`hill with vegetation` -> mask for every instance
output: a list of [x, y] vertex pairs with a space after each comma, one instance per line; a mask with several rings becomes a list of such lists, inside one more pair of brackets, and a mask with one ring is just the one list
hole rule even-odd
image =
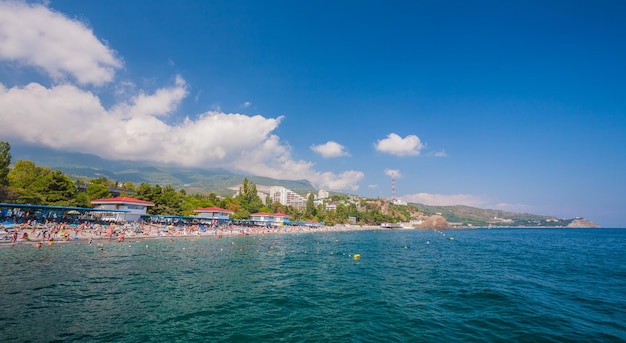
[[115, 161], [103, 159], [94, 155], [78, 153], [70, 153], [40, 148], [18, 146], [10, 148], [14, 161], [23, 160], [29, 160], [40, 166], [45, 166], [62, 172], [74, 179], [85, 180], [103, 178], [117, 182], [121, 184], [129, 182], [136, 184], [147, 183], [153, 185], [170, 185], [177, 189], [184, 189], [188, 194], [199, 193], [203, 194], [214, 193], [221, 196], [233, 195], [233, 188], [238, 188], [244, 178], [256, 184], [270, 186], [282, 186], [290, 189], [299, 194], [306, 194], [317, 190], [306, 180], [280, 180], [264, 177], [238, 174], [222, 168], [203, 169], [199, 168], [189, 168], [170, 165], [129, 161]]
[[447, 220], [450, 225], [455, 226], [492, 227], [598, 227], [598, 225], [590, 221], [579, 218], [557, 218], [553, 216], [547, 216], [524, 213], [518, 213], [489, 209], [483, 209], [467, 206], [460, 205], [454, 206], [430, 206], [416, 203], [409, 205], [414, 206], [427, 215], [432, 215], [439, 214]]

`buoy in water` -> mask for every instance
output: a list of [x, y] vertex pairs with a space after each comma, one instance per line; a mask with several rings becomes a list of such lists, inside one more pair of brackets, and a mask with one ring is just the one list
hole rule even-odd
[[361, 255], [359, 254], [354, 254], [353, 258], [356, 259], [354, 260], [360, 259]]
[[454, 240], [454, 237], [451, 237], [448, 239], [453, 240]]

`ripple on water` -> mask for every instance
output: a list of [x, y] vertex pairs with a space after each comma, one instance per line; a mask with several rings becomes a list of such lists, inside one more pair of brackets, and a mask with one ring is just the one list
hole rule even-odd
[[[626, 341], [626, 266], [617, 262], [626, 260], [625, 232], [548, 230], [471, 230], [452, 232], [453, 241], [433, 231], [357, 232], [187, 240], [156, 240], [134, 244], [102, 243], [103, 253], [98, 252], [99, 246], [82, 244], [54, 245], [36, 249], [26, 245], [0, 250], [0, 316], [0, 342], [40, 341], [130, 342], [147, 341], [271, 341], [351, 342], [532, 341]], [[362, 256], [358, 261], [351, 258], [356, 252]]]

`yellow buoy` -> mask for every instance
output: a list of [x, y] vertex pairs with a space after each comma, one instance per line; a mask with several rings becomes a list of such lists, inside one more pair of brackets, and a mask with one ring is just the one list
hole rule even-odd
[[355, 260], [360, 258], [361, 255], [359, 254], [354, 254], [353, 258], [355, 259]]

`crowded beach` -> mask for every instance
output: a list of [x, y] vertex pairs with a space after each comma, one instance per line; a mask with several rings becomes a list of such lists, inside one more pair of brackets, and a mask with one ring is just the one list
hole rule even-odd
[[78, 224], [61, 221], [56, 222], [52, 221], [42, 223], [29, 221], [21, 224], [13, 224], [5, 222], [0, 224], [0, 245], [27, 244], [40, 248], [44, 245], [51, 245], [56, 243], [87, 242], [91, 244], [98, 240], [107, 240], [121, 243], [127, 240], [167, 238], [186, 237], [212, 237], [217, 238], [237, 236], [329, 232], [351, 231], [381, 229], [375, 226], [341, 225], [312, 227], [301, 225], [265, 226], [246, 226], [230, 224], [221, 225], [193, 224], [178, 224], [174, 225], [165, 223], [137, 222], [132, 223], [126, 222], [115, 223], [109, 222], [92, 222], [86, 221]]

